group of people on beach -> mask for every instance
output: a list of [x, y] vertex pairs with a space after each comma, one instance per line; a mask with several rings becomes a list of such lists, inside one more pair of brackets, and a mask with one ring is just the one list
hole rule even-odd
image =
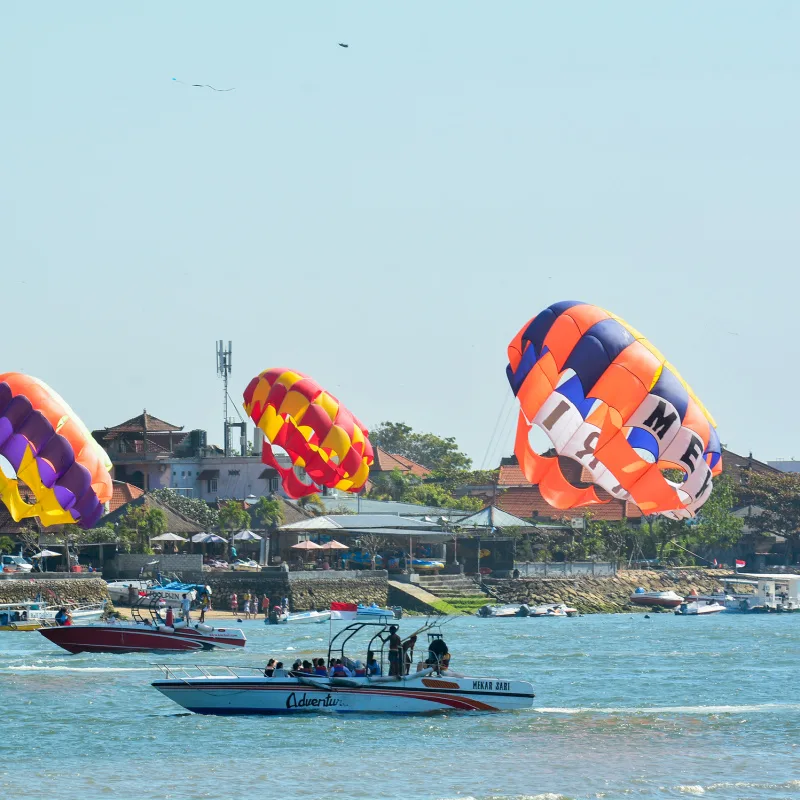
[[[278, 603], [272, 604], [267, 593], [260, 597], [257, 593], [244, 592], [241, 597], [242, 603], [242, 615], [244, 619], [257, 619], [259, 612], [263, 614], [266, 619], [270, 616], [270, 610], [279, 615], [287, 611], [289, 606], [288, 598], [283, 598], [282, 602]], [[234, 592], [229, 595], [229, 603], [233, 616], [238, 616], [239, 610], [239, 596]]]

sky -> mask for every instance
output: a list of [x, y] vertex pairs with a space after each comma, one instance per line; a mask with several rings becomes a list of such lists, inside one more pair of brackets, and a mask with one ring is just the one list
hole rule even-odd
[[[800, 390], [797, 263], [800, 250], [800, 47], [800, 4], [785, 2], [459, 2], [0, 3], [0, 67], [4, 76], [0, 132], [0, 264], [5, 342], [0, 370], [34, 374], [58, 390], [91, 429], [113, 425], [147, 410], [154, 415], [222, 442], [222, 386], [215, 369], [215, 340], [233, 340], [232, 396], [237, 403], [251, 378], [269, 367], [286, 366], [309, 374], [371, 427], [387, 419], [456, 439], [478, 467], [493, 466], [512, 450], [515, 403], [505, 378], [506, 346], [523, 324], [553, 302], [569, 299], [596, 303], [627, 319], [667, 355], [716, 418], [721, 441], [734, 451], [765, 459], [800, 457], [794, 398]], [[190, 86], [205, 82], [230, 93]]]

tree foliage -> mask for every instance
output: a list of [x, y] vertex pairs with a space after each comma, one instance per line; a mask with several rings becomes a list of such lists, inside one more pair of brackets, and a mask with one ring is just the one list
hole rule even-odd
[[789, 550], [787, 557], [791, 560], [800, 549], [800, 476], [796, 473], [762, 473], [748, 471], [744, 484], [739, 489], [739, 497], [743, 504], [759, 507], [762, 511], [753, 515], [748, 518], [748, 524], [757, 531], [778, 533], [786, 537]]
[[117, 531], [119, 545], [127, 552], [153, 553], [149, 543], [150, 538], [163, 534], [167, 529], [167, 517], [163, 510], [142, 504], [137, 506], [129, 506], [126, 511], [120, 519]]
[[379, 423], [369, 434], [372, 444], [381, 448], [389, 453], [402, 455], [431, 470], [442, 469], [453, 469], [468, 470], [472, 463], [470, 458], [460, 450], [453, 437], [443, 438], [430, 433], [418, 433], [404, 423], [387, 422]]
[[298, 500], [298, 506], [313, 516], [322, 516], [327, 512], [324, 504], [317, 493], [309, 495], [306, 495]]
[[0, 553], [7, 554], [13, 554], [16, 548], [14, 541], [8, 536], [0, 536]]
[[157, 489], [149, 493], [157, 500], [169, 506], [173, 510], [190, 519], [199, 523], [205, 530], [210, 531], [218, 527], [218, 511], [201, 499], [185, 497], [170, 489]]
[[284, 522], [284, 516], [283, 509], [280, 502], [273, 497], [262, 497], [250, 508], [250, 513], [256, 526], [264, 529], [276, 527], [280, 525]]

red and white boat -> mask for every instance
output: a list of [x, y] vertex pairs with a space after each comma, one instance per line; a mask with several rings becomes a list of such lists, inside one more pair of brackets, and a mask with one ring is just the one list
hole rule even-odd
[[524, 681], [460, 675], [450, 670], [447, 647], [436, 625], [424, 625], [416, 634], [428, 633], [429, 641], [423, 669], [404, 675], [385, 675], [385, 649], [390, 627], [382, 623], [358, 621], [348, 626], [333, 636], [328, 648], [328, 661], [338, 657], [344, 665], [359, 665], [345, 656], [345, 646], [351, 638], [366, 628], [370, 632], [376, 631], [366, 648], [382, 666], [382, 675], [331, 677], [292, 672], [280, 677], [266, 677], [262, 667], [160, 665], [165, 679], [153, 682], [153, 687], [178, 704], [193, 712], [218, 715], [320, 713], [395, 713], [406, 714], [461, 711], [494, 711], [528, 709], [533, 706], [534, 693], [532, 684]]
[[[49, 640], [71, 653], [90, 652], [175, 652], [233, 648], [246, 646], [246, 637], [240, 629], [217, 628], [201, 623], [189, 624], [179, 621], [168, 627], [158, 612], [158, 600], [144, 598], [132, 610], [133, 622], [111, 621], [100, 623], [41, 628], [40, 632]], [[144, 603], [151, 618], [146, 618], [141, 614]]]
[[675, 608], [684, 603], [684, 598], [671, 590], [667, 591], [653, 591], [647, 592], [642, 587], [638, 587], [630, 596], [630, 602], [636, 605], [652, 607]]

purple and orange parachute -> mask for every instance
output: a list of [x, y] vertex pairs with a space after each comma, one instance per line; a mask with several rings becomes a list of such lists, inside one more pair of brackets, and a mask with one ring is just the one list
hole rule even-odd
[[[17, 373], [0, 374], [0, 455], [6, 458], [16, 472], [16, 480], [0, 472], [0, 496], [15, 521], [35, 517], [45, 526], [74, 523], [84, 528], [91, 528], [104, 512], [104, 505], [112, 496], [111, 464], [106, 454], [72, 410], [60, 396], [38, 379]], [[26, 486], [35, 499], [34, 503], [26, 502], [20, 493], [20, 481]]]
[[[713, 418], [680, 375], [643, 335], [614, 314], [590, 304], [568, 301], [553, 304], [528, 322], [509, 344], [507, 377], [521, 405], [514, 450], [525, 477], [538, 486], [544, 498], [558, 510], [603, 503], [593, 486], [577, 487], [566, 481], [557, 457], [568, 457], [580, 463], [596, 485], [613, 497], [635, 503], [644, 514], [658, 514], [677, 519], [693, 517], [712, 492], [712, 478], [722, 471], [721, 447]], [[557, 456], [539, 455], [530, 445], [529, 434], [534, 424], [548, 436]], [[682, 472], [682, 480], [670, 480], [669, 471]]]
[[[318, 492], [322, 486], [357, 493], [365, 486], [374, 457], [367, 430], [360, 421], [333, 396], [321, 388], [315, 381], [299, 372], [281, 368], [273, 368], [263, 372], [251, 381], [244, 393], [245, 410], [266, 437], [268, 444], [263, 448], [262, 461], [280, 474], [286, 495], [295, 499]], [[274, 444], [284, 449], [295, 467], [302, 467], [314, 484], [304, 483], [293, 470], [279, 466], [269, 444]]]

